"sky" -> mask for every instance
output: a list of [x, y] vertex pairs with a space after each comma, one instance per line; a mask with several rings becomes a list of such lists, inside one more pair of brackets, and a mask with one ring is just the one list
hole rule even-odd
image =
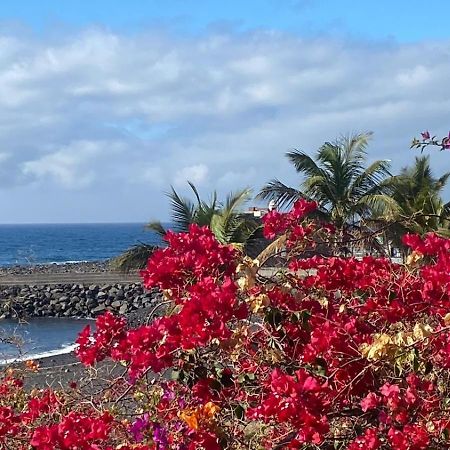
[[[417, 153], [409, 149], [411, 139], [425, 129], [440, 136], [448, 133], [450, 126], [450, 29], [448, 25], [450, 1], [423, 1], [277, 0], [218, 1], [208, 0], [91, 0], [87, 2], [68, 0], [3, 0], [0, 15], [0, 223], [144, 222], [156, 219], [168, 220], [168, 202], [164, 194], [172, 186], [187, 194], [187, 180], [194, 182], [205, 197], [215, 189], [223, 197], [227, 192], [250, 186], [256, 191], [272, 177], [296, 187], [301, 180], [283, 155], [294, 147], [312, 154], [322, 143], [348, 133], [374, 131], [368, 151], [369, 160], [390, 159], [394, 171], [412, 162]], [[450, 170], [450, 154], [429, 151], [436, 176]]]

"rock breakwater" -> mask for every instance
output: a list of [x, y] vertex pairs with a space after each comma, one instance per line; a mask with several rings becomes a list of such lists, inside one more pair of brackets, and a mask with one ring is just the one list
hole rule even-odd
[[76, 284], [64, 284], [37, 286], [30, 285], [24, 286], [8, 286], [0, 289], [0, 319], [9, 318], [56, 317], [72, 317], [87, 318], [94, 317], [107, 311], [122, 315], [127, 315], [141, 309], [150, 309], [162, 302], [162, 294], [157, 290], [146, 291], [140, 283], [94, 285]]
[[109, 261], [94, 261], [90, 262], [81, 262], [59, 263], [38, 264], [22, 265], [16, 265], [0, 267], [0, 277], [4, 276], [17, 275], [55, 274], [89, 273], [103, 273], [111, 271], [111, 269]]

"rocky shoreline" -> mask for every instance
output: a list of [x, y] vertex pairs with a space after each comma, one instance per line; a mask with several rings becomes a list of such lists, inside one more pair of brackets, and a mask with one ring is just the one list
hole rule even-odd
[[0, 278], [5, 276], [18, 275], [54, 274], [86, 273], [102, 273], [111, 272], [110, 261], [83, 261], [81, 262], [54, 263], [21, 265], [13, 265], [0, 267]]
[[100, 285], [70, 284], [62, 284], [37, 286], [33, 285], [0, 287], [0, 319], [12, 318], [59, 317], [92, 318], [107, 311], [122, 315], [126, 315], [142, 309], [150, 309], [162, 302], [162, 294], [157, 290], [146, 291], [140, 283], [121, 284], [121, 283]]

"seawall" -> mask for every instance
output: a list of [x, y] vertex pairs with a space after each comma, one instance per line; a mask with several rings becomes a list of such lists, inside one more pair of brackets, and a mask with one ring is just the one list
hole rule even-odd
[[122, 315], [127, 315], [138, 310], [151, 308], [161, 302], [162, 296], [158, 290], [146, 291], [139, 282], [127, 283], [92, 284], [78, 283], [61, 283], [57, 284], [0, 286], [0, 319], [10, 318], [55, 317], [76, 317], [85, 318], [94, 317], [107, 311]]

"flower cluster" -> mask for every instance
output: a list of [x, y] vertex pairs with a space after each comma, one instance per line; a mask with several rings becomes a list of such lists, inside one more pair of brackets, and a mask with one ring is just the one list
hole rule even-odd
[[104, 442], [108, 437], [113, 419], [110, 414], [105, 413], [98, 417], [85, 416], [75, 412], [69, 412], [59, 423], [48, 426], [41, 426], [36, 428], [30, 442], [37, 450], [53, 450], [57, 448], [64, 449], [94, 450], [95, 448], [99, 448], [97, 444]]
[[411, 145], [411, 148], [417, 148], [423, 151], [426, 147], [431, 146], [435, 146], [439, 147], [441, 151], [450, 149], [450, 133], [445, 137], [440, 139], [436, 136], [432, 136], [430, 132], [427, 130], [423, 132], [422, 131], [420, 139], [414, 138]]
[[123, 319], [116, 319], [109, 312], [98, 319], [95, 334], [91, 337], [87, 327], [77, 341], [79, 345], [77, 353], [84, 363], [90, 364], [108, 357], [129, 363], [129, 375], [133, 380], [148, 370], [158, 372], [172, 366], [180, 353], [204, 347], [212, 342], [227, 339], [231, 336], [231, 330], [227, 323], [234, 319], [245, 318], [247, 314], [246, 304], [238, 304], [236, 296], [237, 287], [231, 275], [236, 271], [238, 252], [230, 246], [223, 246], [218, 243], [209, 228], [192, 225], [189, 232], [177, 234], [169, 232], [167, 238], [170, 246], [155, 253], [149, 261], [147, 269], [142, 272], [145, 287], [158, 286], [176, 305], [173, 314], [154, 320], [152, 324], [125, 332]]
[[450, 419], [448, 413], [450, 362], [450, 241], [432, 234], [424, 236], [406, 235], [403, 242], [412, 250], [406, 264], [394, 264], [390, 259], [368, 256], [361, 259], [336, 255], [305, 257], [304, 250], [333, 237], [334, 228], [312, 219], [316, 204], [301, 199], [289, 213], [269, 212], [265, 218], [265, 236], [272, 239], [283, 234], [291, 259], [286, 267], [271, 277], [259, 275], [259, 263], [243, 257], [235, 248], [218, 243], [209, 229], [192, 225], [188, 233], [168, 233], [169, 246], [154, 253], [142, 275], [146, 288], [158, 288], [164, 293], [168, 314], [136, 328], [128, 328], [124, 319], [107, 313], [97, 319], [95, 332], [87, 328], [79, 335], [77, 355], [89, 367], [107, 358], [117, 361], [126, 371], [125, 383], [113, 382], [106, 401], [76, 402], [48, 391], [30, 397], [16, 395], [23, 388], [9, 377], [0, 386], [6, 400], [0, 402], [0, 437], [20, 449], [24, 441], [35, 449], [144, 450], [296, 449], [403, 450], [445, 449], [450, 447]]
[[276, 236], [289, 230], [289, 232], [294, 234], [299, 238], [309, 235], [313, 230], [312, 228], [304, 227], [302, 226], [302, 222], [305, 217], [306, 216], [317, 209], [317, 203], [313, 201], [298, 200], [294, 205], [292, 209], [289, 213], [283, 213], [276, 210], [269, 211], [263, 218], [264, 226], [264, 236], [269, 239], [273, 239]]
[[174, 296], [179, 296], [187, 286], [208, 277], [215, 279], [219, 279], [224, 276], [229, 276], [233, 274], [237, 263], [237, 252], [233, 247], [220, 245], [209, 228], [191, 224], [188, 233], [179, 233], [167, 232], [165, 239], [168, 244], [167, 248], [156, 251], [149, 260], [146, 269], [141, 272], [143, 280], [145, 286], [156, 286], [163, 290], [170, 290]]
[[116, 349], [116, 343], [125, 336], [125, 332], [126, 320], [121, 317], [116, 317], [112, 314], [108, 312], [98, 318], [96, 322], [96, 330], [91, 338], [91, 329], [88, 324], [79, 335], [76, 341], [78, 347], [76, 352], [80, 360], [87, 365], [91, 365], [113, 354]]

